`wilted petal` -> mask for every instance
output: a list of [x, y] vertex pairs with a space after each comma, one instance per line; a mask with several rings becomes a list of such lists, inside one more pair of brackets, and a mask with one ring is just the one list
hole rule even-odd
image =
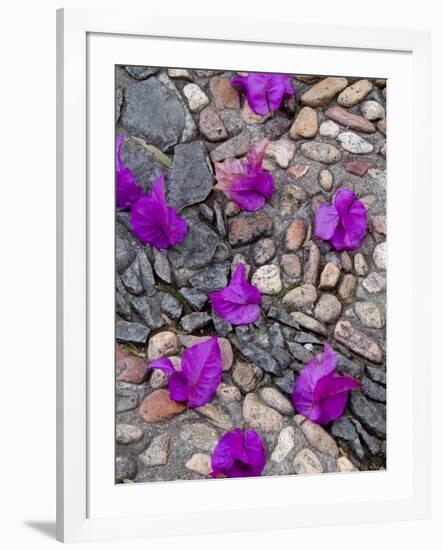
[[165, 196], [164, 181], [165, 176], [162, 173], [153, 184], [150, 194], [144, 195], [133, 205], [131, 215], [131, 222], [134, 233], [140, 241], [150, 244], [158, 248], [168, 248], [183, 240], [187, 233], [187, 224], [184, 218], [179, 215], [174, 208], [168, 207]]
[[271, 198], [273, 191], [273, 176], [269, 173], [263, 173], [259, 175], [247, 177], [240, 177], [231, 184], [230, 190], [226, 192], [226, 196], [231, 200], [232, 200], [243, 210], [250, 211], [254, 211], [262, 207], [267, 200]]
[[121, 147], [125, 138], [124, 134], [120, 134], [116, 140], [116, 197], [117, 207], [123, 210], [130, 208], [139, 198], [142, 193], [142, 188], [137, 182], [136, 178], [132, 171], [121, 161]]
[[259, 476], [265, 465], [265, 449], [259, 434], [255, 431], [250, 429], [243, 433], [238, 427], [236, 429], [224, 435], [220, 440], [214, 450], [211, 459], [212, 470], [211, 477], [242, 477]]
[[222, 373], [222, 362], [220, 348], [216, 337], [213, 337], [206, 341], [187, 348], [183, 355], [181, 372], [179, 373], [181, 378], [185, 379], [188, 389], [188, 406], [192, 408], [203, 406], [208, 403], [215, 393], [221, 381]]
[[254, 322], [259, 318], [260, 310], [261, 294], [257, 287], [248, 283], [245, 273], [245, 268], [244, 264], [239, 264], [236, 269], [227, 287], [221, 290], [209, 293], [210, 300], [215, 311], [221, 318], [233, 324], [246, 324]]
[[215, 164], [215, 172], [217, 183], [214, 189], [223, 191], [228, 198], [233, 201], [242, 209], [248, 211], [254, 211], [262, 207], [268, 199], [272, 196], [274, 185], [273, 177], [270, 173], [262, 171], [262, 161], [268, 144], [268, 140], [261, 140], [250, 147], [247, 159], [226, 159], [224, 162]]
[[262, 168], [262, 164], [267, 148], [269, 144], [269, 140], [263, 139], [254, 143], [250, 146], [247, 157], [248, 166], [252, 173], [256, 174], [261, 172]]

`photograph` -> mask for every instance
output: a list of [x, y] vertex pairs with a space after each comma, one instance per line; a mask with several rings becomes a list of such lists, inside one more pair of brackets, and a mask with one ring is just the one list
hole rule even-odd
[[115, 363], [115, 483], [120, 484], [249, 477], [330, 474], [387, 470], [387, 177], [387, 79], [350, 75], [287, 74], [249, 72], [246, 68], [220, 70], [126, 65], [115, 65], [115, 132], [115, 297]]

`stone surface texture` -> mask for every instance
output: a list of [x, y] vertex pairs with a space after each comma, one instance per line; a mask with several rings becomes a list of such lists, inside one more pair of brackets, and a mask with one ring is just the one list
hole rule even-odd
[[[163, 251], [139, 242], [131, 230], [130, 211], [116, 211], [116, 344], [115, 359], [116, 425], [116, 479], [117, 483], [210, 479], [212, 450], [223, 435], [234, 428], [258, 430], [265, 446], [266, 464], [263, 475], [299, 475], [386, 469], [387, 324], [386, 309], [387, 275], [387, 81], [337, 76], [290, 75], [297, 94], [267, 116], [256, 115], [248, 105], [244, 93], [231, 85], [232, 71], [116, 66], [116, 134], [124, 132], [127, 138], [122, 147], [122, 158], [147, 193], [158, 176], [164, 172], [167, 200], [187, 221], [189, 231], [182, 243]], [[326, 425], [316, 424], [295, 411], [290, 396], [304, 364], [321, 351], [327, 341], [338, 354], [338, 373], [358, 377], [362, 388], [352, 391], [342, 416]], [[209, 403], [194, 410], [170, 399], [167, 374], [147, 367], [152, 361], [167, 356], [179, 371], [184, 350], [213, 336], [218, 336], [222, 359], [222, 381]], [[215, 162], [246, 156], [250, 145], [265, 137], [269, 142], [263, 168], [274, 176], [274, 193], [263, 207], [253, 212], [243, 211], [220, 191], [215, 191]], [[340, 252], [315, 236], [315, 211], [321, 203], [330, 204], [335, 193], [343, 187], [352, 189], [367, 208], [368, 230], [359, 249]], [[262, 293], [260, 318], [250, 325], [234, 326], [220, 318], [212, 308], [208, 293], [226, 286], [239, 262], [245, 264], [248, 281], [258, 287]]]

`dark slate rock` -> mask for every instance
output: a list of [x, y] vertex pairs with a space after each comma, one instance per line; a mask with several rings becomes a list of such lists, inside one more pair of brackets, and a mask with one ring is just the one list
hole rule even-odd
[[132, 479], [136, 477], [137, 471], [137, 465], [135, 460], [132, 456], [129, 455], [125, 456], [116, 456], [116, 467], [115, 474], [117, 482], [121, 482], [126, 479]]
[[123, 104], [124, 100], [124, 93], [122, 88], [121, 87], [117, 87], [115, 91], [115, 122], [117, 123], [120, 117]]
[[164, 281], [170, 284], [172, 279], [171, 276], [171, 271], [169, 262], [166, 256], [162, 252], [155, 248], [154, 251], [154, 270], [158, 277], [159, 277]]
[[125, 298], [118, 292], [116, 292], [115, 297], [115, 304], [116, 312], [119, 316], [127, 321], [131, 321], [132, 316], [130, 307]]
[[272, 346], [277, 347], [284, 347], [285, 341], [284, 342], [284, 338], [280, 325], [277, 323], [273, 323], [269, 329], [268, 333], [269, 335], [269, 339]]
[[162, 311], [169, 317], [176, 320], [180, 318], [182, 313], [183, 306], [181, 302], [171, 294], [165, 292], [161, 292], [158, 297], [159, 297], [161, 308]]
[[287, 342], [287, 346], [290, 352], [294, 358], [303, 363], [305, 363], [312, 358], [312, 354], [302, 345], [298, 343], [294, 342]]
[[197, 289], [184, 287], [179, 290], [179, 292], [188, 303], [192, 309], [200, 311], [204, 306], [208, 299], [207, 295], [203, 292], [202, 292]]
[[299, 330], [300, 328], [299, 324], [291, 317], [291, 315], [284, 311], [278, 309], [274, 307], [271, 307], [266, 315], [270, 318], [278, 321], [288, 326]]
[[143, 286], [140, 279], [140, 272], [138, 260], [137, 258], [126, 270], [121, 276], [121, 280], [126, 288], [131, 294], [138, 295], [143, 292]]
[[220, 205], [216, 202], [214, 202], [213, 206], [215, 214], [216, 224], [216, 229], [218, 233], [222, 238], [226, 237], [227, 232], [226, 231], [226, 227], [224, 222], [223, 213]]
[[153, 77], [146, 80], [131, 84], [126, 88], [125, 97], [125, 108], [120, 122], [126, 130], [134, 136], [143, 138], [149, 144], [155, 145], [162, 151], [167, 151], [179, 143], [185, 126], [186, 115], [184, 106], [179, 100], [174, 92], [164, 85], [157, 78]]
[[385, 371], [377, 367], [367, 366], [366, 369], [367, 373], [373, 381], [381, 384], [386, 385], [386, 375]]
[[175, 146], [174, 150], [174, 154], [169, 181], [167, 187], [167, 196], [169, 204], [179, 210], [185, 207], [202, 202], [209, 194], [213, 187], [214, 180], [204, 146], [201, 142], [194, 142]]
[[116, 327], [116, 338], [121, 341], [128, 342], [136, 343], [145, 344], [148, 336], [150, 332], [150, 329], [143, 325], [139, 323], [132, 322], [128, 322], [117, 318]]
[[361, 364], [352, 361], [343, 355], [339, 353], [337, 353], [338, 360], [338, 364], [337, 369], [340, 374], [349, 375], [355, 377], [359, 377], [362, 375], [364, 368]]
[[264, 370], [276, 376], [281, 376], [282, 372], [282, 368], [273, 356], [268, 352], [250, 341], [250, 335], [241, 329], [248, 328], [243, 326], [237, 326], [235, 332], [238, 339], [238, 346], [241, 352], [247, 360]]
[[301, 344], [311, 343], [312, 344], [322, 345], [323, 342], [320, 340], [315, 336], [313, 334], [301, 331], [302, 332], [297, 332], [294, 337], [294, 341]]
[[230, 262], [220, 263], [214, 264], [208, 267], [202, 272], [195, 275], [190, 278], [190, 284], [195, 288], [204, 292], [208, 292], [221, 289], [227, 286], [228, 282], [227, 277], [230, 270]]
[[137, 407], [138, 401], [137, 393], [131, 390], [117, 389], [116, 396], [116, 412], [119, 413], [135, 409]]
[[165, 323], [164, 319], [163, 319], [159, 305], [156, 301], [150, 300], [145, 296], [132, 299], [131, 303], [133, 308], [143, 320], [148, 327], [152, 329], [158, 329], [162, 327]]
[[130, 213], [127, 211], [117, 211], [115, 215], [116, 225], [117, 223], [117, 228], [120, 227], [127, 229], [126, 233], [132, 234], [132, 228], [130, 220]]
[[275, 385], [285, 393], [291, 395], [294, 387], [294, 375], [293, 371], [290, 370], [281, 377], [275, 378], [274, 381]]
[[381, 450], [381, 442], [366, 432], [359, 421], [353, 418], [352, 417], [352, 421], [356, 428], [363, 441], [367, 446], [370, 452], [373, 456], [378, 455]]
[[138, 80], [144, 80], [153, 75], [159, 72], [159, 67], [136, 66], [132, 66], [128, 65], [124, 68], [132, 77]]
[[271, 354], [284, 369], [289, 367], [292, 363], [292, 359], [290, 355], [284, 347], [276, 346], [271, 349]]
[[145, 192], [150, 191], [153, 182], [162, 172], [167, 172], [167, 168], [156, 159], [143, 145], [132, 139], [128, 139], [123, 142], [121, 149], [121, 156], [122, 160], [132, 171], [136, 177], [137, 181], [143, 188]]
[[350, 408], [355, 417], [366, 427], [368, 431], [381, 438], [385, 438], [386, 432], [386, 422], [384, 417], [379, 408], [370, 401], [359, 391], [352, 391], [350, 397]]
[[220, 242], [217, 247], [215, 252], [214, 259], [216, 261], [220, 262], [225, 261], [232, 258], [230, 257], [232, 256], [230, 247], [224, 242]]
[[382, 386], [374, 382], [370, 379], [366, 377], [362, 377], [362, 391], [367, 397], [376, 401], [382, 402], [386, 402], [386, 389]]
[[203, 203], [199, 205], [199, 210], [203, 219], [209, 223], [212, 223], [214, 218], [214, 213], [212, 209], [207, 205]]
[[232, 327], [231, 323], [228, 322], [223, 319], [212, 309], [212, 319], [215, 329], [216, 333], [221, 337], [226, 337], [228, 333], [232, 331]]
[[140, 276], [143, 287], [145, 291], [148, 296], [154, 296], [156, 292], [155, 285], [155, 280], [153, 270], [150, 262], [145, 252], [140, 250], [138, 254], [138, 259], [140, 272]]
[[349, 446], [355, 453], [358, 458], [362, 460], [365, 454], [362, 446], [356, 429], [353, 423], [347, 417], [343, 417], [333, 422], [331, 429], [332, 434], [346, 442]]
[[121, 226], [117, 225], [116, 238], [115, 259], [117, 272], [121, 274], [129, 267], [136, 257], [136, 253], [131, 244], [130, 240], [124, 236], [124, 230]]
[[186, 238], [173, 248], [169, 249], [168, 254], [169, 259], [175, 268], [179, 268], [186, 267], [190, 269], [194, 269], [203, 267], [210, 263], [214, 255], [219, 242], [219, 238], [215, 232], [203, 223], [199, 222], [193, 217], [189, 217], [188, 220], [189, 229]]
[[183, 328], [186, 332], [191, 333], [206, 326], [210, 323], [212, 319], [207, 313], [203, 312], [195, 312], [186, 315], [181, 319], [181, 323]]

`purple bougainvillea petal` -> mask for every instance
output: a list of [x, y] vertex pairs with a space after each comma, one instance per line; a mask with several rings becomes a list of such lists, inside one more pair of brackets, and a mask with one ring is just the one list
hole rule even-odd
[[249, 168], [252, 173], [257, 174], [262, 171], [262, 164], [267, 148], [269, 144], [269, 140], [263, 139], [259, 141], [252, 144], [249, 148], [247, 156], [247, 160]]
[[276, 111], [279, 109], [285, 96], [289, 96], [294, 95], [295, 91], [291, 83], [291, 79], [288, 75], [280, 74], [273, 74], [269, 76], [267, 88], [267, 92], [268, 102], [271, 110]]
[[266, 460], [264, 446], [260, 436], [256, 431], [250, 429], [243, 433], [238, 427], [222, 437], [215, 448], [211, 458], [212, 471], [211, 476], [215, 478], [218, 477], [242, 477], [259, 476], [264, 468]]
[[264, 446], [261, 438], [257, 432], [252, 429], [248, 429], [244, 434], [244, 446], [250, 465], [252, 466], [253, 474], [257, 476], [261, 474], [266, 462]]
[[187, 233], [187, 224], [184, 218], [179, 215], [174, 208], [168, 206], [165, 197], [164, 181], [165, 177], [162, 173], [155, 181], [152, 186], [151, 193], [147, 195], [143, 195], [132, 207], [131, 218], [132, 229], [137, 238], [144, 243], [148, 243], [158, 248], [168, 248], [182, 241], [185, 237]]
[[171, 374], [175, 373], [175, 368], [173, 364], [169, 358], [159, 358], [149, 364], [147, 368], [154, 369], [158, 369], [162, 371], [167, 374]]
[[181, 372], [179, 374], [186, 382], [188, 390], [188, 406], [191, 408], [199, 407], [208, 403], [215, 393], [221, 381], [222, 373], [222, 364], [221, 353], [218, 341], [216, 337], [212, 337], [206, 341], [187, 348], [183, 355]]
[[337, 212], [335, 207], [332, 205], [321, 204], [316, 210], [315, 223], [315, 236], [320, 238], [324, 240], [328, 240], [332, 238], [336, 230], [339, 223], [339, 216]]
[[243, 210], [250, 211], [254, 211], [262, 207], [269, 198], [271, 198], [273, 191], [273, 176], [269, 173], [262, 173], [258, 175], [249, 177], [240, 177], [233, 181], [229, 190], [226, 194], [230, 200], [232, 200]]
[[228, 198], [233, 201], [242, 209], [248, 211], [254, 211], [262, 207], [267, 200], [271, 198], [274, 187], [274, 180], [270, 173], [262, 171], [262, 161], [269, 142], [264, 139], [254, 144], [250, 147], [248, 155], [246, 159], [235, 159], [231, 158], [227, 159], [223, 162], [215, 163], [215, 172], [217, 183], [213, 189], [223, 191]]
[[180, 372], [174, 372], [170, 378], [168, 382], [169, 393], [171, 398], [172, 399], [179, 402], [184, 402], [188, 401], [189, 397], [190, 388], [186, 377]]
[[256, 321], [260, 315], [260, 310], [261, 294], [258, 288], [248, 282], [245, 273], [245, 266], [241, 262], [237, 267], [227, 287], [223, 289], [209, 293], [209, 296], [214, 310], [222, 319], [236, 325], [252, 323]]
[[315, 218], [315, 236], [325, 240], [329, 240], [333, 246], [337, 251], [348, 250], [355, 250], [361, 245], [365, 237], [367, 226], [367, 216], [366, 209], [363, 203], [356, 199], [355, 193], [348, 189], [340, 189], [336, 194], [331, 205], [321, 205], [317, 208]]
[[260, 73], [251, 73], [245, 77], [236, 77], [231, 80], [231, 83], [244, 89], [246, 93], [248, 103], [254, 112], [262, 116], [267, 115], [269, 111], [269, 107], [267, 99], [267, 83], [268, 79], [266, 74]]
[[335, 352], [328, 344], [324, 342], [324, 352], [313, 357], [304, 367], [297, 379], [292, 395], [292, 402], [297, 412], [320, 424], [325, 424], [341, 416], [345, 408], [349, 392], [354, 389], [360, 387], [360, 382], [349, 376], [339, 376], [336, 371], [337, 359]]
[[354, 389], [359, 388], [361, 384], [355, 379], [349, 376], [343, 376], [329, 375], [319, 380], [314, 391], [314, 398], [318, 405], [320, 412], [316, 420], [317, 423], [326, 424], [332, 420], [340, 417], [344, 411], [346, 404], [349, 392]]
[[132, 171], [121, 161], [121, 147], [125, 138], [124, 134], [120, 134], [116, 140], [116, 197], [117, 207], [123, 210], [130, 208], [140, 197], [142, 193], [142, 188], [137, 182], [136, 178]]
[[270, 111], [275, 111], [279, 109], [285, 96], [294, 95], [295, 91], [291, 83], [291, 79], [288, 75], [278, 74], [254, 73], [249, 73], [248, 76], [236, 77], [231, 80], [232, 84], [241, 88], [246, 92], [247, 101], [252, 110], [257, 114], [263, 116], [267, 115]]

